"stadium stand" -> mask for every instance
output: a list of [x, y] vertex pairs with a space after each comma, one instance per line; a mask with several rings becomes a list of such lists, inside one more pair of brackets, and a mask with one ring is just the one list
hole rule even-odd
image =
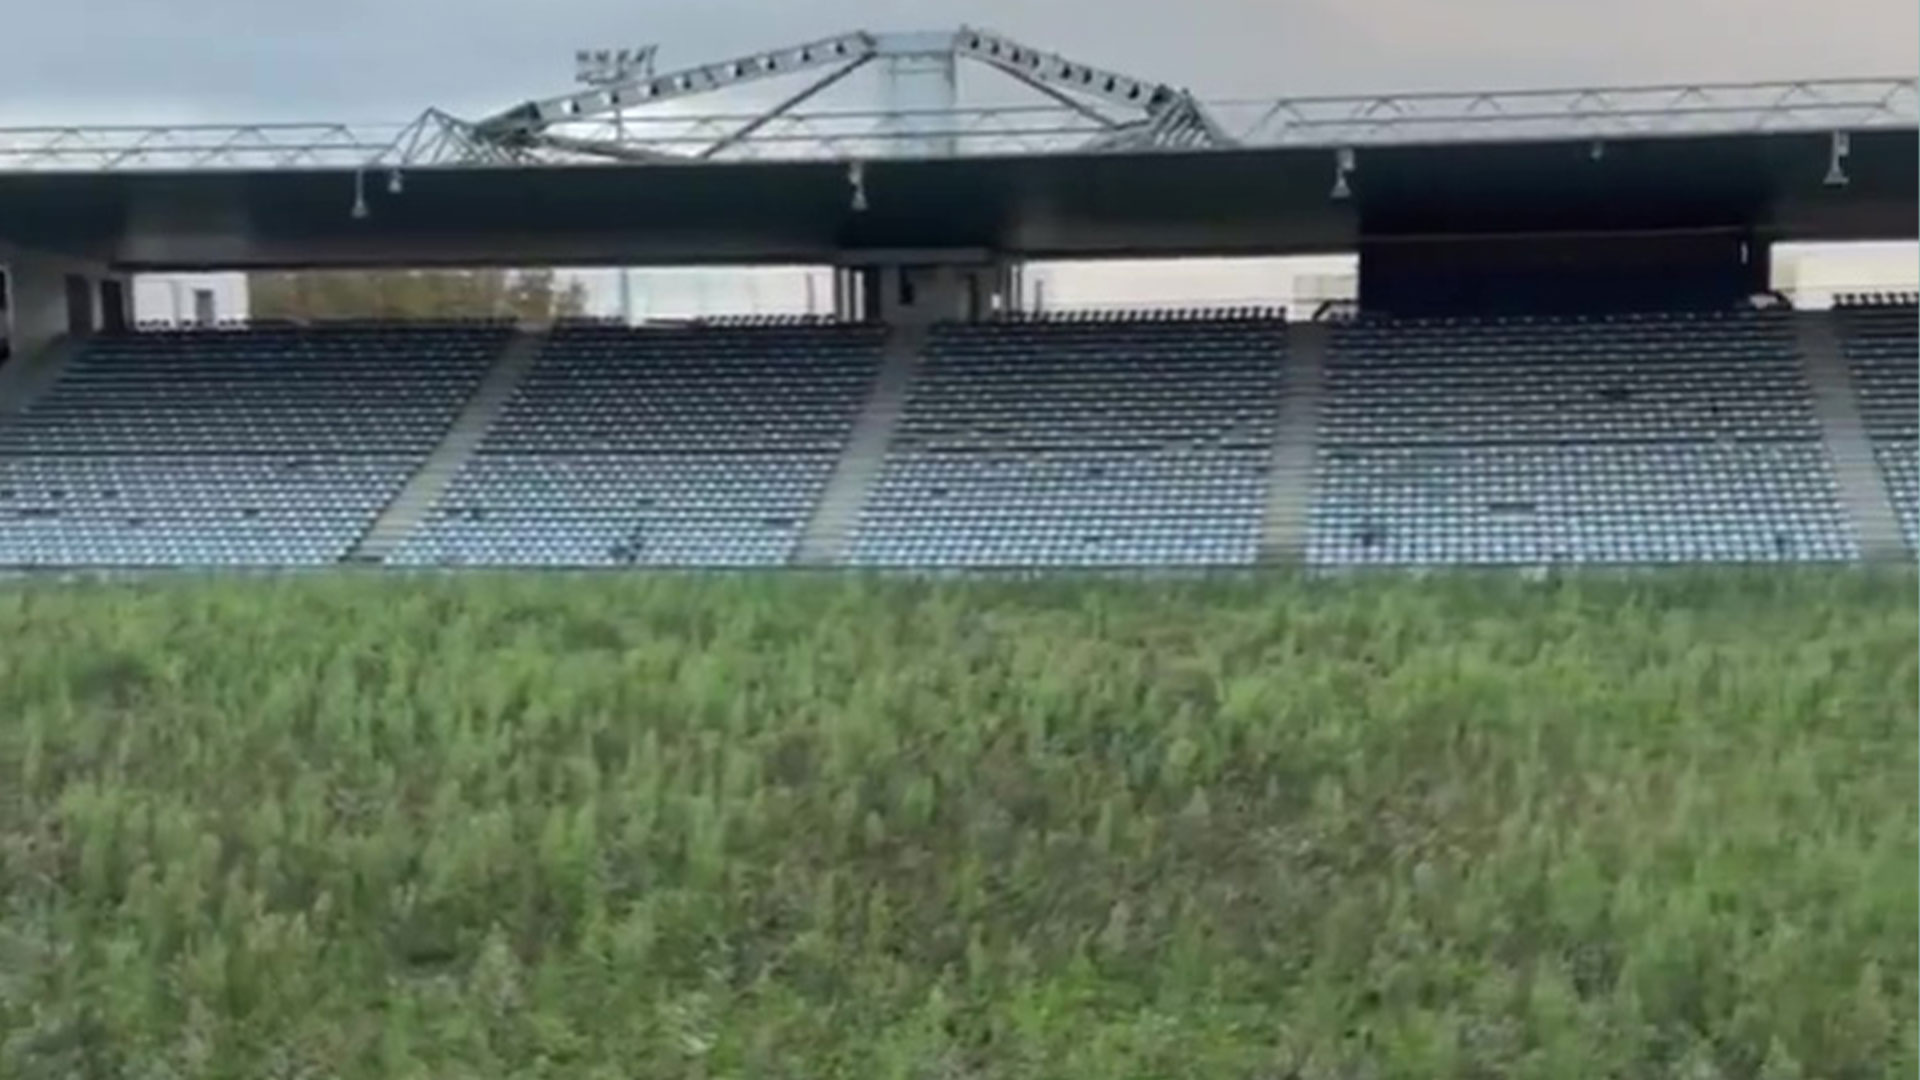
[[1915, 325], [1920, 316], [1920, 300], [1911, 295], [1845, 296], [1836, 308], [1847, 358], [1858, 394], [1862, 418], [1910, 550], [1920, 545], [1920, 394], [1920, 335]]
[[922, 373], [910, 393], [889, 457], [852, 538], [848, 561], [856, 565], [949, 567], [1195, 565], [1251, 563], [1258, 553], [1267, 467], [1285, 360], [1286, 326], [1278, 311], [1244, 310], [1016, 320], [934, 328]]
[[337, 561], [432, 448], [505, 339], [505, 327], [475, 324], [409, 328], [390, 326], [185, 331], [100, 338], [75, 357], [52, 387], [0, 429], [0, 564], [19, 566], [299, 566]]
[[1840, 506], [1785, 312], [1724, 312], [1569, 318], [1360, 319], [1335, 329], [1326, 376], [1308, 560], [1319, 565], [1390, 564], [1836, 560], [1857, 557], [1859, 549]]
[[390, 561], [406, 565], [595, 566], [760, 566], [785, 564], [850, 430], [879, 365], [884, 327], [783, 322], [653, 328], [577, 325], [558, 328], [492, 429], [419, 531], [403, 543]]
[[[1313, 461], [1304, 550], [1264, 551], [1281, 423], [1299, 392], [1286, 322], [1273, 310], [1223, 310], [1009, 318], [932, 328], [871, 471], [843, 548], [812, 565], [951, 568], [1245, 565], [1279, 556], [1321, 566], [1831, 560], [1859, 557], [1785, 311], [1562, 318], [1355, 318], [1322, 327], [1324, 366], [1301, 465]], [[433, 457], [507, 351], [510, 327], [474, 325], [267, 327], [154, 331], [94, 340], [18, 415], [0, 419], [0, 566], [297, 566], [336, 563], [361, 550], [382, 512]], [[525, 366], [421, 505], [421, 523], [380, 550], [388, 564], [419, 566], [777, 566], [799, 561], [799, 542], [872, 394], [890, 343], [886, 327], [803, 319], [749, 319], [636, 329], [581, 321], [525, 341]], [[1910, 547], [1920, 529], [1915, 309], [1912, 297], [1874, 297], [1847, 304], [1834, 317], [1873, 452]]]

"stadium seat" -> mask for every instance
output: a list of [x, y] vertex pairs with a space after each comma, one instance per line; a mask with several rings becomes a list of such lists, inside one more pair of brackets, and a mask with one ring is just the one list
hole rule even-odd
[[1682, 312], [1585, 318], [1358, 319], [1334, 329], [1321, 421], [1316, 496], [1310, 519], [1309, 562], [1321, 565], [1398, 565], [1840, 560], [1858, 557], [1858, 545], [1841, 507], [1784, 312]]
[[[1332, 324], [1321, 402], [1306, 557], [1313, 566], [1827, 561], [1857, 558], [1784, 311], [1606, 316], [1392, 319], [1360, 315]], [[986, 323], [936, 327], [844, 556], [853, 566], [931, 568], [1235, 566], [1258, 558], [1278, 419], [1287, 382], [1288, 328], [1275, 310], [1223, 309], [1018, 314]], [[439, 442], [508, 339], [504, 324], [158, 330], [96, 341], [30, 409], [0, 427], [0, 567], [257, 567], [326, 565], [344, 557]], [[388, 561], [407, 566], [764, 567], [786, 564], [806, 528], [879, 370], [886, 329], [811, 319], [752, 318], [634, 329], [595, 319], [560, 326], [474, 453]], [[1843, 340], [1876, 456], [1910, 544], [1920, 535], [1920, 434], [1913, 296], [1869, 296], [1842, 307]]]
[[852, 537], [850, 560], [857, 565], [946, 567], [1219, 565], [1251, 563], [1256, 556], [1286, 349], [1286, 327], [1279, 312], [1088, 313], [937, 328], [878, 484]]
[[728, 567], [782, 565], [790, 555], [830, 474], [878, 371], [884, 328], [803, 320], [754, 319], [659, 329], [577, 324], [558, 329], [498, 421], [421, 528], [404, 542], [391, 561], [405, 565], [595, 567], [620, 566]]
[[321, 565], [341, 559], [435, 446], [506, 340], [506, 328], [475, 325], [417, 328], [368, 326], [313, 329], [226, 329], [152, 332], [98, 340], [76, 358], [56, 385], [21, 415], [0, 426], [0, 566], [206, 567]]

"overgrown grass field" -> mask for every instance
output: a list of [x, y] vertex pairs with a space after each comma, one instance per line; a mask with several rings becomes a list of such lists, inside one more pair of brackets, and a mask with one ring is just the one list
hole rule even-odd
[[1916, 579], [1851, 571], [1656, 575], [1529, 584], [1507, 577], [1329, 581], [938, 583], [819, 578], [349, 577], [0, 588], [0, 1076], [172, 1078], [1078, 1078], [1912, 1077], [1916, 1069]]

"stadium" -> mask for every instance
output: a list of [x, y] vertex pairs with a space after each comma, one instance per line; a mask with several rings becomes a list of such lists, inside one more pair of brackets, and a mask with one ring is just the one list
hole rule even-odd
[[[1814, 314], [1767, 302], [1774, 244], [1913, 237], [1917, 107], [1913, 80], [1204, 104], [1185, 91], [1088, 66], [978, 30], [943, 35], [857, 33], [542, 99], [472, 123], [433, 110], [380, 146], [349, 130], [58, 130], [10, 137], [0, 159], [0, 227], [12, 258], [0, 564], [16, 567], [286, 566], [1111, 567], [1910, 560], [1916, 519], [1912, 296], [1876, 296]], [[831, 266], [833, 313], [788, 326], [195, 327], [143, 333], [131, 325], [128, 275], [157, 270], [475, 264], [637, 263]], [[1358, 252], [1358, 298], [1317, 311], [1269, 309], [1091, 313], [1023, 311], [1022, 267], [1037, 260]], [[800, 90], [760, 116], [612, 120], [751, 81], [798, 80]], [[869, 64], [904, 69], [889, 113], [801, 113], [820, 89]], [[1048, 107], [956, 105], [953, 68], [964, 61], [1032, 85]]]
[[[846, 34], [656, 72], [651, 51], [582, 55], [582, 88], [471, 116], [431, 107], [407, 123], [0, 126], [0, 683], [0, 1073], [23, 1076], [1895, 1076], [1917, 1068], [1915, 552], [1920, 536], [1920, 294], [1870, 289], [1806, 308], [1778, 285], [1775, 253], [1792, 245], [1911, 242], [1920, 231], [1920, 100], [1912, 77], [1220, 100], [968, 27]], [[207, 293], [157, 319], [135, 304], [143, 277], [543, 268], [750, 272], [799, 267], [805, 311], [689, 317], [221, 318]], [[1033, 285], [1043, 265], [1350, 258], [1351, 294], [1076, 309]], [[886, 87], [881, 108], [821, 104], [863, 77]], [[1018, 100], [962, 101], [960, 72], [992, 77]], [[753, 108], [705, 106], [750, 87]]]

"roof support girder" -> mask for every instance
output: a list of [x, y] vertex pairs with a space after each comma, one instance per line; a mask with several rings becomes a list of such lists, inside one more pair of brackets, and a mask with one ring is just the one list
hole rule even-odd
[[871, 57], [875, 51], [874, 39], [864, 32], [853, 32], [798, 45], [605, 86], [526, 103], [475, 125], [484, 133], [495, 138], [510, 139], [534, 134], [552, 125], [608, 115], [627, 108], [658, 103], [748, 83]]
[[874, 57], [867, 55], [859, 58], [809, 85], [730, 134], [702, 150], [698, 155], [701, 159], [709, 159], [747, 139], [767, 124], [782, 116], [871, 62]]
[[1032, 48], [989, 31], [963, 27], [955, 36], [954, 47], [956, 54], [1015, 75], [1024, 81], [1044, 83], [1114, 103], [1147, 111], [1159, 100], [1177, 93], [1168, 87], [1076, 62], [1058, 54]]
[[[1028, 47], [1002, 35], [967, 26], [952, 33], [880, 35], [859, 31], [730, 60], [528, 102], [472, 126], [476, 136], [509, 150], [558, 145], [550, 128], [618, 114], [625, 110], [824, 67], [838, 68], [833, 74], [774, 107], [697, 155], [705, 159], [737, 145], [770, 122], [877, 57], [929, 55], [969, 59], [997, 71], [1066, 106], [1105, 130], [1092, 147], [1120, 146], [1136, 149], [1234, 146], [1190, 93]], [[1116, 120], [1089, 102], [1122, 107], [1143, 117], [1134, 124]], [[614, 143], [573, 139], [568, 149], [591, 154]]]
[[[1234, 145], [1193, 96], [1186, 91], [1074, 61], [1059, 54], [1035, 49], [989, 31], [965, 27], [955, 36], [954, 51], [1037, 88], [1052, 87], [1141, 111], [1146, 115], [1145, 138], [1122, 140], [1136, 148], [1150, 146], [1186, 147]], [[1114, 140], [1109, 136], [1096, 140], [1095, 147], [1107, 146]]]

